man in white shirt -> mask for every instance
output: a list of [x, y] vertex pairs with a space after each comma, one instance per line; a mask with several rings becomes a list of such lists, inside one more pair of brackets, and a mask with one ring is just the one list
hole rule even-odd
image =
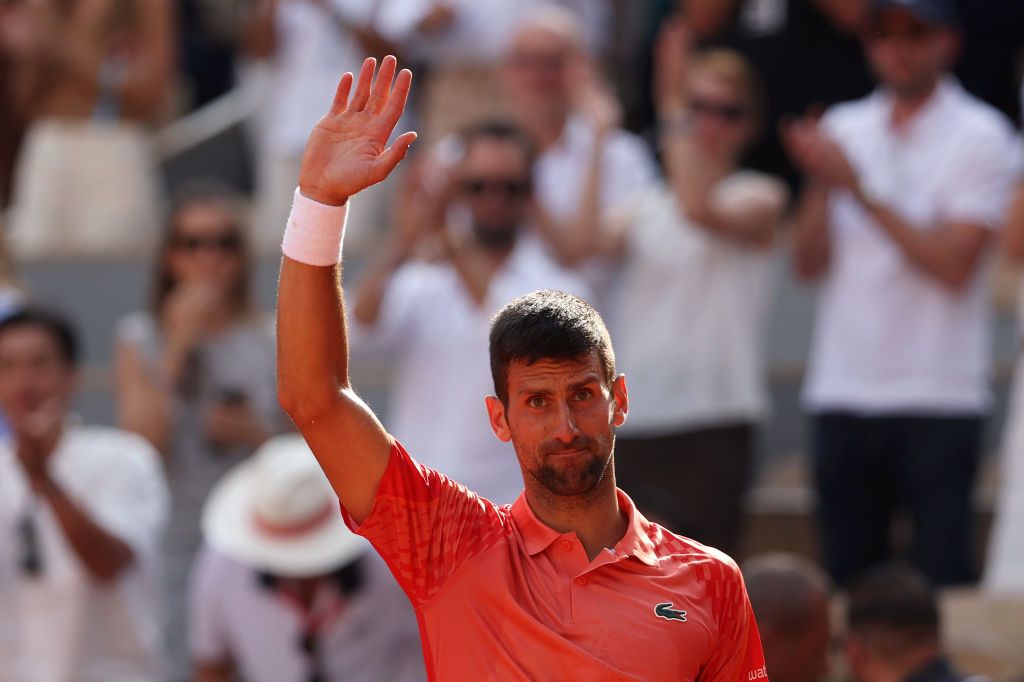
[[0, 679], [11, 682], [155, 682], [162, 678], [156, 568], [160, 534], [167, 517], [168, 497], [157, 453], [144, 439], [120, 430], [79, 425], [67, 416], [77, 384], [77, 346], [71, 327], [59, 317], [39, 310], [24, 310], [0, 322], [0, 403], [13, 431], [9, 441], [0, 443], [0, 606]]
[[[550, 288], [586, 295], [585, 284], [559, 267], [538, 247], [521, 239], [531, 189], [530, 174], [532, 155], [530, 143], [520, 131], [501, 123], [481, 123], [461, 135], [461, 159], [448, 171], [440, 168], [419, 172], [419, 185], [406, 188], [391, 247], [382, 260], [360, 284], [353, 310], [353, 347], [385, 347], [398, 355], [389, 412], [395, 435], [417, 451], [426, 465], [435, 466], [497, 504], [512, 503], [521, 489], [518, 464], [510, 445], [496, 440], [485, 418], [483, 398], [492, 384], [488, 359], [488, 336], [491, 319], [507, 301], [534, 290]], [[437, 386], [445, 386], [445, 404], [441, 410], [424, 409], [437, 400]], [[412, 260], [427, 247], [429, 260]], [[429, 181], [440, 181], [442, 187], [429, 187]], [[461, 211], [466, 223], [456, 223]]]
[[652, 155], [642, 140], [618, 127], [621, 112], [617, 100], [597, 76], [597, 66], [587, 49], [585, 38], [572, 14], [561, 8], [545, 5], [526, 16], [513, 36], [504, 59], [503, 80], [514, 119], [533, 139], [539, 151], [534, 170], [535, 191], [534, 220], [536, 230], [530, 238], [542, 242], [564, 266], [581, 267], [598, 300], [593, 302], [601, 309], [611, 272], [606, 262], [587, 258], [589, 252], [577, 236], [609, 210], [655, 184], [658, 174]]
[[790, 153], [809, 177], [797, 227], [795, 265], [800, 276], [823, 278], [804, 398], [813, 420], [814, 479], [819, 493], [819, 518], [826, 564], [836, 581], [845, 584], [857, 571], [890, 557], [890, 524], [897, 510], [908, 507], [914, 527], [909, 558], [937, 584], [965, 582], [974, 578], [971, 493], [980, 454], [982, 422], [991, 402], [986, 384], [990, 349], [985, 265], [995, 230], [1003, 220], [1013, 177], [1012, 129], [995, 111], [966, 93], [948, 73], [958, 43], [952, 7], [946, 0], [875, 0], [865, 47], [882, 87], [865, 99], [831, 108], [819, 124], [805, 119], [792, 125], [785, 136]]
[[239, 678], [251, 682], [423, 682], [425, 673], [415, 616], [405, 595], [366, 541], [346, 529], [335, 493], [300, 435], [292, 434], [275, 437], [222, 478], [204, 505], [202, 526], [206, 544], [195, 561], [190, 588], [190, 636], [196, 682], [228, 682]]

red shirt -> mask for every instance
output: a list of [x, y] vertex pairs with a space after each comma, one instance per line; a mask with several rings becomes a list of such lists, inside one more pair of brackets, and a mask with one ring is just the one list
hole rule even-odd
[[731, 682], [767, 679], [759, 637], [740, 571], [727, 555], [670, 532], [642, 517], [622, 490], [618, 492], [620, 508], [628, 515], [628, 530], [616, 546], [589, 560], [575, 533], [562, 534], [537, 520], [523, 494], [514, 504], [498, 507], [435, 471], [417, 463], [396, 443], [369, 516], [358, 526], [345, 514], [347, 525], [372, 542], [410, 598], [417, 613], [429, 678], [449, 681], [488, 680], [672, 681]]

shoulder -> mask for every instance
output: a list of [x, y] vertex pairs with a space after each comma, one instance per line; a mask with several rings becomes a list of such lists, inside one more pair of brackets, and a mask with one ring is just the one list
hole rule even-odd
[[828, 108], [822, 117], [821, 123], [828, 132], [834, 135], [840, 135], [854, 131], [863, 126], [868, 124], [877, 116], [882, 104], [882, 94], [875, 92], [861, 99], [838, 103]]
[[950, 114], [956, 118], [956, 130], [973, 142], [986, 140], [1002, 145], [1012, 145], [1015, 139], [1014, 128], [1009, 119], [1000, 111], [969, 93], [960, 86], [956, 87]]
[[706, 584], [709, 588], [719, 585], [731, 584], [742, 585], [742, 577], [738, 564], [726, 553], [687, 537], [676, 534], [651, 521], [647, 530], [648, 536], [654, 545], [656, 554], [661, 562], [670, 562], [682, 566], [688, 566], [693, 572], [696, 579]]
[[69, 433], [69, 447], [73, 448], [72, 454], [79, 452], [89, 457], [94, 464], [114, 472], [160, 476], [160, 457], [151, 444], [141, 436], [132, 432], [112, 427], [93, 425], [79, 425], [72, 428]]

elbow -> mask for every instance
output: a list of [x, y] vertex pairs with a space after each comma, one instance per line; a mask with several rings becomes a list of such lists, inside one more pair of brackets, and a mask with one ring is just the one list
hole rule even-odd
[[93, 562], [87, 566], [88, 574], [94, 583], [103, 587], [109, 587], [119, 579], [131, 566], [135, 561], [133, 552], [127, 546], [120, 546], [102, 561]]
[[277, 396], [279, 404], [297, 426], [316, 422], [338, 402], [338, 391], [314, 390], [296, 390], [285, 382], [279, 382]]

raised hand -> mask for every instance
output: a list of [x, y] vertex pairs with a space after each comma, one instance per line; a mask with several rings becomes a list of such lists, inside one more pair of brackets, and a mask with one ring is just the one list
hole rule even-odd
[[299, 188], [303, 195], [324, 204], [341, 205], [352, 195], [385, 179], [405, 156], [417, 133], [407, 132], [398, 137], [391, 147], [386, 147], [387, 141], [403, 112], [410, 88], [412, 75], [406, 68], [396, 75], [397, 61], [393, 56], [386, 56], [374, 81], [375, 59], [369, 58], [364, 62], [357, 80], [348, 72], [341, 77], [331, 109], [315, 126], [307, 143], [299, 175]]
[[655, 48], [655, 60], [653, 96], [659, 117], [666, 118], [681, 115], [685, 109], [685, 87], [689, 57], [692, 50], [692, 40], [689, 28], [682, 16], [675, 16], [665, 21], [657, 37]]

